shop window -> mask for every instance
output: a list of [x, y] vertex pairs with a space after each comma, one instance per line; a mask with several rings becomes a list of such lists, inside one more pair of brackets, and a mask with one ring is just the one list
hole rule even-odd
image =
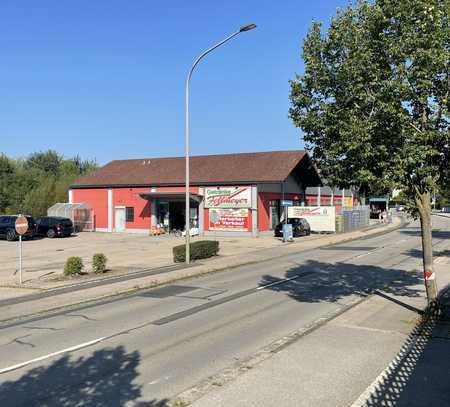
[[134, 207], [126, 207], [126, 221], [129, 222], [134, 222]]

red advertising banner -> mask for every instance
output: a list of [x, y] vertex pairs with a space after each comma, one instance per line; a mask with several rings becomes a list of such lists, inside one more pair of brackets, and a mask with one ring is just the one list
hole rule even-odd
[[244, 231], [248, 231], [249, 225], [248, 209], [219, 209], [211, 208], [209, 211], [209, 230], [223, 230]]

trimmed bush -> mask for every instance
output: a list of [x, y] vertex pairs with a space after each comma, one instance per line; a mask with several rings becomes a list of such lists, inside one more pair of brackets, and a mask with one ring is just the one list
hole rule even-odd
[[[190, 260], [194, 260], [208, 258], [217, 255], [219, 251], [219, 241], [202, 240], [204, 241], [198, 241], [190, 244]], [[174, 262], [185, 262], [186, 256], [185, 249], [185, 245], [180, 245], [173, 248], [173, 252]]]
[[73, 256], [74, 257], [69, 257], [66, 262], [64, 268], [64, 275], [69, 275], [67, 276], [81, 274], [84, 266], [81, 257]]
[[106, 266], [107, 260], [106, 256], [102, 253], [98, 253], [93, 255], [92, 268], [94, 273], [101, 274], [99, 273], [104, 273], [106, 270]]

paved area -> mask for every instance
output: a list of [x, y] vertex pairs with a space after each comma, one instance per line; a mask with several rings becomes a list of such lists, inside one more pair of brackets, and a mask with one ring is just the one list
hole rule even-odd
[[[53, 239], [43, 238], [24, 241], [23, 246], [23, 288], [49, 288], [74, 282], [63, 277], [63, 271], [66, 260], [72, 256], [80, 256], [85, 266], [86, 275], [77, 280], [81, 280], [100, 276], [92, 275], [92, 256], [96, 253], [104, 253], [107, 257], [108, 275], [121, 274], [146, 269], [173, 265], [172, 247], [185, 243], [183, 238], [170, 235], [156, 236], [149, 236], [144, 234], [96, 233], [83, 232], [68, 238], [57, 238]], [[278, 238], [266, 234], [256, 238], [240, 237], [207, 237], [220, 241], [220, 258], [237, 257], [243, 259], [249, 253], [279, 248], [286, 245]], [[18, 243], [0, 240], [0, 257], [2, 261], [0, 265], [0, 295], [4, 292], [8, 295], [6, 291], [1, 289], [7, 287], [17, 287], [19, 282], [18, 267]], [[296, 238], [294, 245], [303, 246], [324, 238], [326, 235], [316, 235], [306, 237]], [[194, 237], [193, 241], [202, 240], [202, 237]]]
[[[65, 261], [71, 256], [78, 256], [82, 257], [86, 272], [90, 273], [92, 266], [92, 256], [96, 253], [103, 253], [107, 256], [110, 273], [119, 273], [163, 266], [173, 264], [172, 247], [185, 243], [183, 238], [171, 236], [148, 236], [144, 234], [96, 233], [83, 232], [68, 238], [60, 238], [50, 239], [46, 238], [23, 241], [23, 273], [25, 285], [34, 287], [47, 286], [58, 281], [62, 275]], [[238, 255], [251, 251], [281, 246], [283, 242], [271, 236], [262, 236], [256, 239], [244, 238], [217, 238], [220, 243], [220, 256]], [[0, 240], [0, 257], [2, 261], [0, 265], [0, 286], [18, 284], [18, 243]], [[314, 240], [318, 236], [311, 236], [303, 240]], [[193, 241], [201, 239], [196, 236]]]
[[[319, 235], [298, 239], [293, 243], [279, 245], [262, 249], [251, 250], [248, 246], [243, 246], [242, 250], [247, 250], [246, 252], [237, 254], [230, 253], [194, 263], [188, 269], [181, 265], [176, 268], [152, 269], [145, 271], [124, 271], [120, 273], [107, 273], [101, 276], [85, 276], [81, 278], [58, 280], [45, 280], [26, 284], [22, 287], [12, 286], [3, 289], [3, 296], [0, 300], [0, 306], [2, 310], [0, 321], [21, 317], [34, 313], [38, 313], [53, 309], [94, 300], [98, 300], [123, 293], [128, 293], [140, 289], [219, 271], [226, 271], [245, 264], [255, 264], [266, 260], [281, 259], [286, 256], [295, 255], [301, 252], [309, 252], [320, 247], [362, 237], [372, 236], [400, 226], [401, 219], [397, 217], [392, 225], [344, 234], [332, 235]], [[246, 240], [247, 245], [253, 245], [257, 242], [250, 242]]]
[[[435, 265], [445, 305], [443, 314], [424, 323], [420, 312], [426, 305], [424, 289], [421, 285], [415, 285], [416, 296], [406, 291], [387, 294], [383, 289], [377, 290], [371, 298], [328, 323], [318, 330], [296, 342], [226, 385], [217, 387], [192, 405], [196, 407], [217, 406], [246, 406], [277, 405], [285, 407], [310, 406], [340, 406], [363, 407], [398, 406], [410, 407], [435, 406], [450, 406], [450, 305], [450, 255], [447, 242]], [[446, 233], [450, 240], [450, 227]]]
[[[93, 303], [0, 325], [0, 406], [78, 405], [81, 399], [85, 405], [132, 406], [168, 406], [170, 399], [190, 391], [204, 396], [195, 402], [210, 406], [246, 405], [301, 405], [298, 400], [320, 400], [324, 405], [343, 406], [357, 399], [398, 352], [418, 315], [413, 309], [423, 307], [423, 282], [417, 270], [421, 261], [417, 254], [420, 247], [420, 232], [416, 223], [392, 233], [303, 252], [293, 252], [280, 259], [273, 259], [191, 279], [98, 303]], [[256, 386], [246, 385], [237, 399], [238, 385], [279, 358], [283, 357]], [[435, 223], [435, 251], [444, 254], [449, 247], [448, 232]], [[360, 308], [365, 302], [344, 313], [351, 305], [378, 291], [369, 308]], [[327, 324], [319, 326], [323, 318], [341, 314]], [[307, 335], [292, 336], [294, 332], [307, 332]], [[236, 403], [228, 403], [227, 397], [235, 397]], [[201, 388], [220, 389], [202, 393]], [[260, 398], [255, 392], [265, 394], [267, 398]], [[206, 403], [209, 397], [216, 397], [210, 404]], [[291, 349], [300, 351], [286, 356]], [[292, 343], [282, 338], [295, 338]], [[398, 302], [406, 303], [409, 307], [400, 306]], [[209, 385], [200, 386], [210, 378]], [[9, 312], [6, 306], [1, 312]], [[391, 323], [397, 319], [400, 325]]]

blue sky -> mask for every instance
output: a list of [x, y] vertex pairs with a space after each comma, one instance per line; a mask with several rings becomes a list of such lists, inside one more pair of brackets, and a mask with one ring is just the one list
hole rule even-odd
[[191, 106], [191, 154], [206, 154], [291, 149], [302, 148], [299, 130], [294, 127], [288, 117], [289, 80], [302, 70], [299, 47], [313, 19], [328, 22], [338, 7], [346, 6], [347, 1], [335, 0], [300, 1], [240, 0], [217, 1], [207, 0], [188, 1], [124, 0], [32, 1], [2, 0], [0, 7], [0, 47], [2, 54], [0, 68], [0, 152], [16, 157], [51, 148], [67, 156], [79, 154], [84, 158], [94, 158], [101, 164], [113, 159], [183, 155], [184, 151], [184, 81], [191, 63], [202, 51], [234, 31], [242, 24], [253, 22], [259, 25], [257, 29], [240, 35], [208, 56], [197, 68], [192, 81]]

